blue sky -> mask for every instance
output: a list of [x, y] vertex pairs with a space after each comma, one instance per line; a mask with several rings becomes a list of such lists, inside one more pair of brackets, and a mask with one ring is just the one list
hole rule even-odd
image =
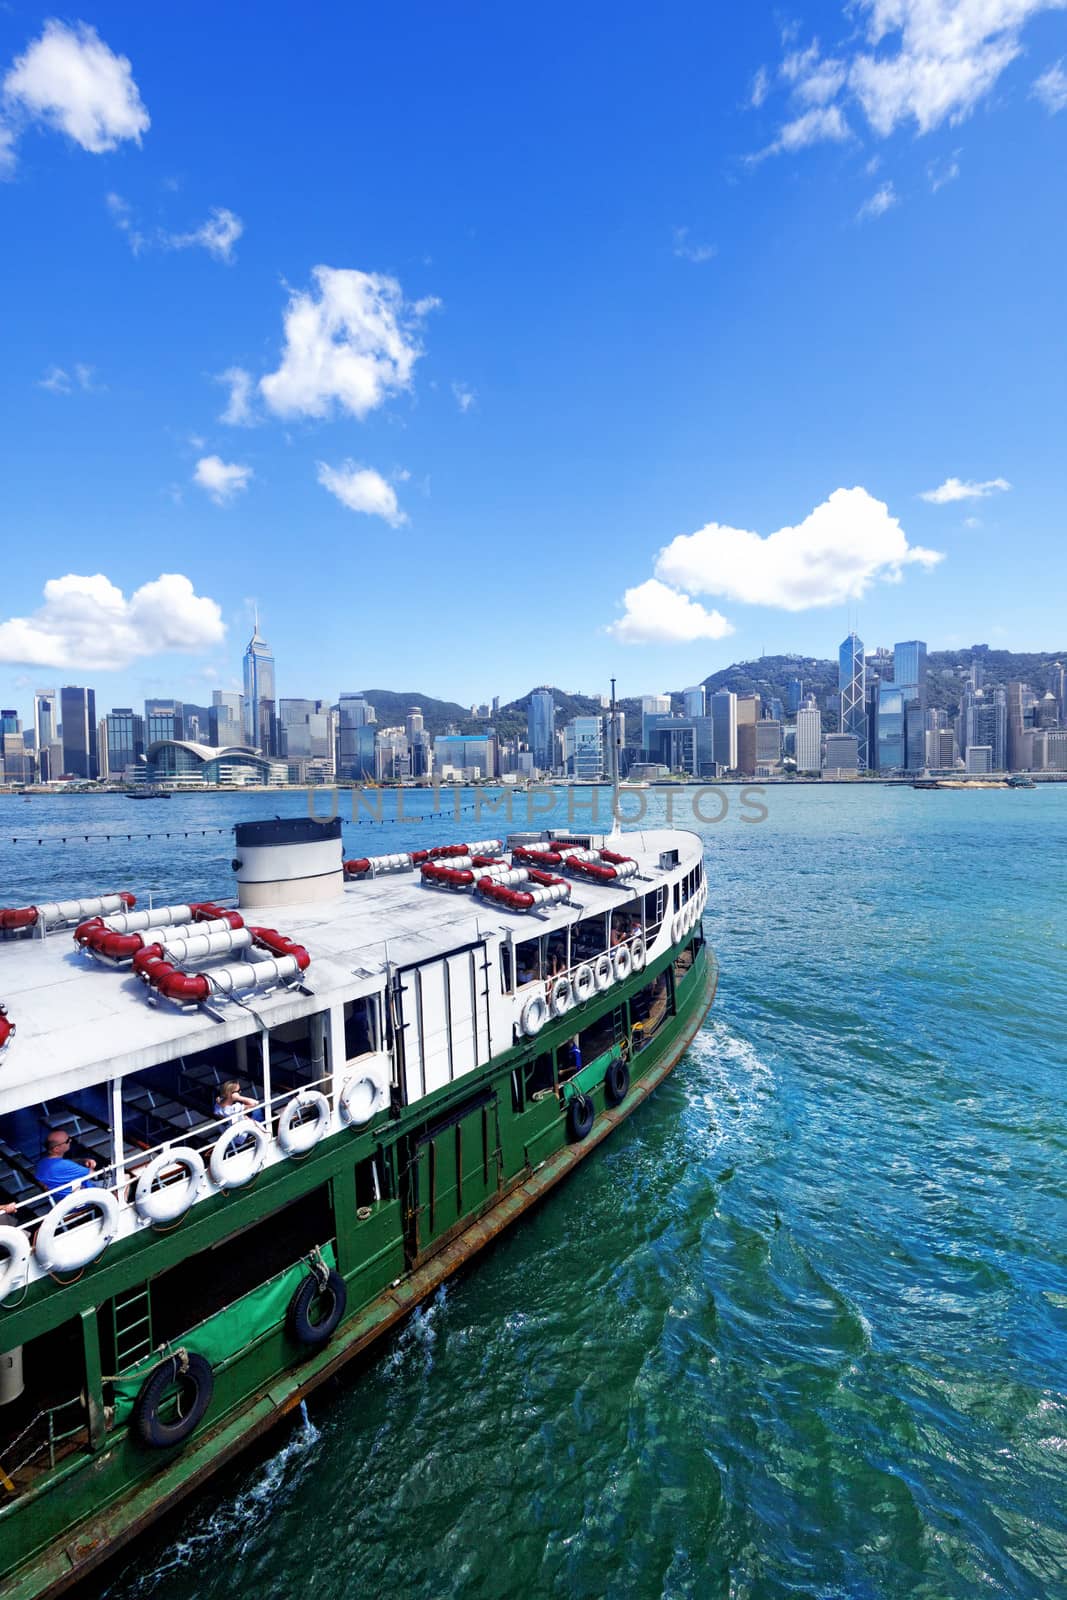
[[332, 696], [355, 687], [414, 688], [467, 701], [518, 695], [537, 682], [636, 693], [680, 686], [761, 650], [831, 655], [854, 615], [870, 645], [916, 636], [942, 646], [1063, 647], [1063, 407], [1067, 10], [1046, 0], [859, 0], [793, 7], [451, 6], [292, 8], [142, 7], [92, 4], [62, 20], [16, 2], [0, 11], [0, 141], [5, 297], [0, 703], [28, 710], [34, 686], [89, 681], [102, 709], [162, 693], [199, 701], [236, 682], [254, 597], [278, 660], [279, 694]]

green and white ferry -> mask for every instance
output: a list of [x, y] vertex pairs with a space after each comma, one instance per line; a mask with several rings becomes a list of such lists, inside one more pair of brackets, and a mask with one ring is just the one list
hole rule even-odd
[[[701, 840], [690, 832], [538, 833], [344, 861], [340, 823], [296, 818], [236, 826], [236, 904], [194, 903], [136, 909], [132, 894], [0, 910], [0, 1550], [0, 1593], [12, 1600], [62, 1593], [287, 1414], [591, 1154], [674, 1067], [712, 1002], [717, 974], [700, 922], [707, 898]], [[48, 1137], [83, 1173], [40, 1165]]]

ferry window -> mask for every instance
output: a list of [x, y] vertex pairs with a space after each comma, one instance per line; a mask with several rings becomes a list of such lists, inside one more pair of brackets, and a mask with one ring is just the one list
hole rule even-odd
[[525, 1101], [527, 1105], [536, 1099], [554, 1091], [555, 1081], [552, 1054], [542, 1053], [525, 1069], [524, 1078]]
[[611, 912], [611, 940], [612, 946], [628, 939], [641, 931], [642, 926], [640, 901], [626, 903]]
[[377, 997], [372, 995], [346, 1003], [344, 1007], [345, 1048], [346, 1061], [373, 1051], [376, 1047], [376, 1033]]
[[325, 1012], [270, 1029], [270, 1052], [272, 1087], [273, 1096], [290, 1089], [321, 1082], [327, 1072], [326, 1049], [328, 1032]]
[[568, 967], [568, 930], [564, 928], [553, 932], [546, 937], [546, 977], [554, 977], [566, 972]]
[[[621, 1043], [626, 1033], [620, 1016], [617, 1028], [614, 1014], [610, 1011], [583, 1030], [578, 1035], [582, 1065], [587, 1066], [612, 1048], [616, 1044]], [[566, 1045], [561, 1053], [566, 1055]]]
[[539, 938], [521, 942], [515, 948], [517, 984], [521, 985], [538, 980], [543, 977], [542, 942]]
[[676, 957], [673, 964], [676, 976], [680, 977], [692, 969], [695, 957], [695, 952], [692, 944], [688, 944]]
[[602, 914], [580, 920], [572, 929], [572, 958], [575, 963], [592, 959], [607, 949], [607, 916]]
[[666, 900], [667, 892], [665, 886], [661, 886], [649, 892], [644, 897], [644, 906], [645, 926], [649, 942], [654, 938], [662, 921], [666, 906]]
[[390, 1197], [389, 1183], [390, 1175], [384, 1164], [377, 1155], [366, 1158], [355, 1166], [355, 1201], [357, 1210], [373, 1207], [383, 1200]]
[[501, 993], [512, 993], [513, 981], [513, 973], [512, 950], [510, 944], [504, 942], [500, 946]]
[[681, 903], [681, 886], [680, 881], [676, 881], [673, 886], [673, 906], [676, 913], [680, 909]]
[[637, 1052], [653, 1039], [673, 1013], [673, 988], [669, 969], [650, 982], [631, 999], [630, 1006], [632, 1047]]

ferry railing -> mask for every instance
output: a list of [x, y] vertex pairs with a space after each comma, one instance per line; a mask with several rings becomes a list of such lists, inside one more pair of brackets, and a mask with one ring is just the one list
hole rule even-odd
[[[54, 1468], [57, 1461], [64, 1452], [61, 1447], [83, 1435], [88, 1443], [88, 1428], [84, 1403], [80, 1395], [45, 1409], [37, 1413], [16, 1437], [2, 1446], [3, 1453], [0, 1457], [0, 1484], [11, 1493], [20, 1492], [13, 1480], [17, 1474], [25, 1471], [46, 1453], [48, 1469]], [[72, 1427], [61, 1426], [57, 1421], [61, 1415], [76, 1410], [80, 1420]], [[15, 1452], [24, 1444], [28, 1445], [27, 1453], [15, 1460]]]
[[653, 941], [642, 929], [637, 929], [623, 938], [599, 950], [594, 954], [583, 955], [571, 961], [570, 965], [560, 965], [556, 971], [546, 975], [536, 975], [523, 979], [516, 978], [515, 994], [526, 993], [539, 986], [543, 989], [547, 998], [553, 987], [562, 979], [566, 979], [573, 985], [576, 974], [581, 968], [594, 967], [606, 955], [610, 961], [621, 948], [628, 948], [632, 960], [634, 948], [639, 939], [643, 942], [647, 951]]

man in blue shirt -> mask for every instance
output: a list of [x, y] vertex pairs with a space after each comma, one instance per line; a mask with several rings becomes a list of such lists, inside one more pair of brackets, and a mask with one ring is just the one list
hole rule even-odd
[[58, 1192], [50, 1194], [53, 1205], [64, 1199], [77, 1187], [81, 1187], [91, 1179], [96, 1167], [96, 1161], [89, 1158], [83, 1166], [69, 1159], [71, 1140], [69, 1134], [62, 1130], [53, 1130], [47, 1134], [45, 1142], [45, 1153], [36, 1165], [34, 1173], [36, 1179], [46, 1190]]

